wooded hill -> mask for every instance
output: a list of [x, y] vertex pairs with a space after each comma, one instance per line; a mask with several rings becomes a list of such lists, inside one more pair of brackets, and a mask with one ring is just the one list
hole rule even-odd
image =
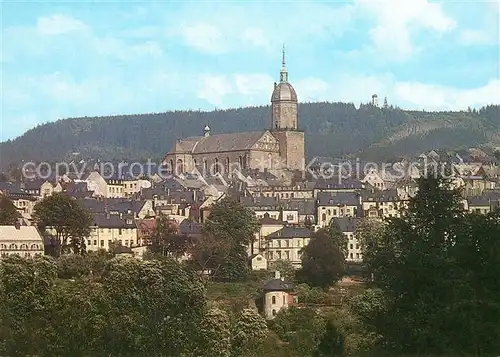
[[[416, 154], [433, 149], [455, 149], [482, 146], [500, 146], [500, 105], [491, 105], [481, 109], [461, 112], [439, 112], [409, 111], [392, 107], [380, 108], [362, 103], [358, 109], [351, 103], [335, 103], [320, 102], [299, 104], [299, 124], [306, 134], [306, 157], [356, 155], [364, 159], [379, 160]], [[72, 153], [81, 153], [78, 157], [106, 160], [141, 160], [148, 159], [157, 160], [170, 150], [176, 139], [201, 134], [205, 125], [209, 123], [213, 134], [259, 130], [270, 127], [270, 106], [261, 106], [208, 112], [194, 111], [179, 111], [106, 117], [90, 117], [65, 119], [37, 126], [18, 138], [0, 144], [0, 167], [6, 168], [10, 163], [18, 163], [23, 160], [36, 161], [56, 161], [72, 159]]]

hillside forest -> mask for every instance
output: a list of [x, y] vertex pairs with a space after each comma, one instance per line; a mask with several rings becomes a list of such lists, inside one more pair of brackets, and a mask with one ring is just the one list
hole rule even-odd
[[[300, 103], [299, 108], [299, 125], [306, 135], [306, 157], [323, 156], [330, 157], [355, 156], [368, 160], [381, 160], [418, 154], [433, 149], [463, 149], [467, 147], [491, 147], [500, 146], [500, 106], [492, 105], [476, 110], [446, 112], [407, 111], [390, 105], [379, 107], [368, 104], [339, 103], [320, 102], [316, 103]], [[96, 117], [70, 118], [39, 125], [16, 139], [0, 143], [0, 167], [5, 168], [14, 163], [18, 164], [23, 161], [55, 161], [79, 159], [122, 160], [140, 161], [149, 159], [158, 160], [171, 149], [176, 140], [190, 136], [201, 135], [205, 125], [210, 125], [212, 134], [261, 130], [270, 127], [271, 110], [269, 106], [207, 111], [173, 111], [158, 113]]]

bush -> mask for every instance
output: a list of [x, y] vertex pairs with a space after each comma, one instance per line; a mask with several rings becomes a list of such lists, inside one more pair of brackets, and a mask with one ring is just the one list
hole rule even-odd
[[58, 277], [61, 279], [70, 279], [79, 278], [90, 274], [90, 266], [89, 262], [83, 255], [70, 254], [59, 256], [56, 262], [57, 264]]

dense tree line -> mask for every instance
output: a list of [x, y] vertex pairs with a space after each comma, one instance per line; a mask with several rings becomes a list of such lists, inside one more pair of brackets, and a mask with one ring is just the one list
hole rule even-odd
[[500, 248], [500, 210], [484, 215], [464, 211], [459, 191], [450, 189], [449, 183], [444, 179], [431, 177], [420, 181], [418, 194], [410, 202], [409, 208], [401, 218], [392, 218], [384, 226], [374, 222], [366, 222], [357, 234], [362, 243], [365, 264], [373, 277], [373, 288], [357, 298], [356, 309], [365, 322], [380, 338], [379, 348], [400, 353], [440, 354], [453, 353], [477, 356], [497, 356], [500, 350]]
[[[72, 153], [79, 152], [79, 157], [106, 160], [132, 160], [159, 159], [170, 149], [177, 139], [201, 134], [206, 123], [210, 123], [213, 133], [220, 133], [261, 130], [269, 127], [271, 113], [268, 105], [259, 107], [219, 110], [210, 112], [192, 111], [181, 111], [108, 117], [90, 117], [66, 119], [37, 126], [18, 138], [0, 144], [0, 167], [5, 170], [10, 164], [24, 161], [46, 161], [53, 162], [73, 159]], [[365, 156], [383, 158], [395, 155], [414, 154], [426, 150], [440, 148], [456, 148], [463, 145], [478, 145], [494, 141], [500, 127], [498, 111], [499, 106], [488, 106], [478, 111], [462, 112], [439, 112], [405, 111], [391, 106], [379, 108], [368, 104], [361, 104], [358, 109], [351, 103], [323, 103], [300, 103], [300, 125], [306, 134], [306, 151], [309, 157], [318, 156], [337, 156], [361, 153]]]

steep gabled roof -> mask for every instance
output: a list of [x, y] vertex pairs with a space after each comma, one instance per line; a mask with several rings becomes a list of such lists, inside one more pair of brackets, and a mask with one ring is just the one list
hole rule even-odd
[[310, 237], [312, 233], [311, 230], [305, 227], [285, 227], [281, 229], [268, 235], [267, 235], [266, 239], [287, 238], [305, 238]]
[[190, 138], [182, 140], [176, 144], [176, 147], [182, 148], [182, 150], [190, 151], [193, 153], [201, 153], [224, 152], [249, 150], [267, 131], [257, 131], [253, 132], [249, 132], [211, 135], [197, 138]]
[[293, 284], [288, 282], [285, 282], [279, 279], [273, 279], [269, 281], [263, 286], [263, 291], [292, 291], [293, 289]]

